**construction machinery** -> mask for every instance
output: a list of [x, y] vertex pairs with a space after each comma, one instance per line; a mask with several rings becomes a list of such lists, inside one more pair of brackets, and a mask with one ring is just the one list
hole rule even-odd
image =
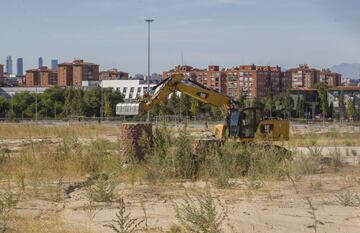
[[265, 118], [262, 109], [253, 107], [249, 108], [240, 108], [236, 101], [231, 98], [216, 91], [206, 87], [199, 83], [181, 74], [175, 74], [164, 80], [153, 88], [153, 93], [148, 93], [141, 97], [137, 103], [119, 103], [116, 107], [116, 114], [128, 116], [141, 114], [147, 111], [167, 98], [172, 93], [180, 92], [207, 104], [222, 108], [226, 113], [226, 122], [215, 126], [214, 133], [215, 138], [220, 139], [235, 139], [246, 142], [259, 141], [283, 141], [289, 139], [289, 121], [285, 119], [271, 118]]

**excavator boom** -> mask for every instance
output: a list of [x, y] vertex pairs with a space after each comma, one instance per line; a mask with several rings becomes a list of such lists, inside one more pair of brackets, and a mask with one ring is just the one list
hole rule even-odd
[[116, 115], [137, 115], [149, 110], [154, 106], [165, 100], [171, 93], [180, 92], [198, 100], [204, 103], [229, 110], [231, 108], [232, 104], [231, 98], [225, 95], [221, 94], [198, 83], [188, 78], [186, 78], [181, 74], [176, 74], [164, 80], [152, 89], [155, 91], [152, 95], [146, 94], [139, 99], [139, 102], [135, 103], [121, 103], [117, 104], [116, 109]]

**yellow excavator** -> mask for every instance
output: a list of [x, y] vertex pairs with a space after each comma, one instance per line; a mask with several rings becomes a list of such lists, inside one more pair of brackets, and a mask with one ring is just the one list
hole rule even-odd
[[214, 106], [222, 108], [227, 112], [226, 122], [215, 126], [214, 133], [215, 138], [220, 139], [236, 139], [244, 142], [261, 141], [284, 141], [289, 139], [289, 121], [285, 119], [267, 119], [264, 115], [262, 109], [253, 107], [249, 108], [240, 108], [237, 103], [233, 101], [231, 97], [221, 94], [216, 91], [206, 87], [199, 83], [181, 74], [174, 74], [157, 85], [153, 89], [154, 93], [141, 96], [138, 103], [119, 103], [116, 107], [116, 114], [126, 116], [142, 114], [161, 102], [167, 98], [172, 93], [179, 92], [185, 94], [202, 102]]

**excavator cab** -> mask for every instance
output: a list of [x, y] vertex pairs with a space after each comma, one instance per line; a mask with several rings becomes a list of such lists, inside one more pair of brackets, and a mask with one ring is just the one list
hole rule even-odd
[[237, 109], [231, 110], [229, 116], [227, 120], [228, 128], [228, 136], [231, 138], [254, 138], [259, 124], [262, 120], [262, 110], [258, 108], [247, 108], [239, 110]]

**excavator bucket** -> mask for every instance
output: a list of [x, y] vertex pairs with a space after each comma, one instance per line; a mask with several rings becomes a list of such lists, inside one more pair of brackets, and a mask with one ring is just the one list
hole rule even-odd
[[130, 116], [137, 115], [142, 113], [142, 108], [140, 103], [118, 103], [116, 106], [116, 115], [125, 116]]

